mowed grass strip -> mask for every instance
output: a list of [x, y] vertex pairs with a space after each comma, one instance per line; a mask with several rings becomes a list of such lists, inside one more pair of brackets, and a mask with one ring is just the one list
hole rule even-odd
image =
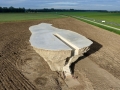
[[57, 14], [61, 14], [69, 16], [74, 16], [81, 17], [96, 21], [100, 23], [101, 22], [102, 24], [102, 21], [105, 21], [104, 25], [105, 24], [113, 27], [120, 28], [120, 18], [119, 20], [120, 16], [120, 13], [116, 13], [104, 12], [60, 12]]
[[111, 22], [120, 23], [120, 18], [119, 20], [120, 16], [120, 13], [116, 13], [104, 12], [59, 12], [59, 14], [62, 14], [70, 16], [70, 15], [73, 16], [77, 16], [86, 17], [98, 20], [105, 20]]
[[[94, 23], [81, 19], [78, 20], [80, 20], [93, 25], [96, 26], [97, 26], [104, 29], [109, 31], [112, 32], [113, 32], [120, 35], [120, 31], [115, 29], [110, 28], [99, 24]], [[79, 18], [75, 18], [77, 19]]]
[[44, 12], [45, 13], [0, 13], [0, 22], [10, 22], [15, 21], [28, 20], [33, 20], [46, 19], [51, 19], [58, 18], [62, 18], [63, 16], [52, 13], [48, 13]]
[[[79, 17], [85, 17], [97, 20], [104, 20], [108, 22], [119, 23], [120, 25], [120, 18], [119, 20], [120, 16], [120, 13], [116, 13], [104, 12], [61, 12], [58, 14], [62, 14], [67, 16], [76, 17], [74, 16]], [[117, 34], [120, 34], [120, 31], [115, 29], [110, 28], [105, 26], [90, 22], [79, 18], [75, 18], [80, 20], [88, 23], [99, 27], [109, 31], [113, 32]], [[112, 26], [116, 28], [120, 28], [120, 26], [109, 25], [107, 26]]]

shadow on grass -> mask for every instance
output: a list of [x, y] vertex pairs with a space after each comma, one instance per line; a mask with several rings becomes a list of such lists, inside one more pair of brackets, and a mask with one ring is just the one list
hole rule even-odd
[[84, 54], [85, 55], [80, 57], [73, 63], [72, 63], [70, 67], [73, 74], [74, 74], [74, 72], [75, 64], [81, 60], [82, 60], [92, 54], [99, 50], [101, 47], [102, 49], [102, 45], [97, 42], [93, 40], [90, 40], [94, 43], [90, 46], [90, 50]]

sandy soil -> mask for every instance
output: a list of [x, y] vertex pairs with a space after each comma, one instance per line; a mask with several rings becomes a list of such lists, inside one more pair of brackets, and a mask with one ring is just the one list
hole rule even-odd
[[[120, 69], [119, 71], [120, 65], [120, 36], [111, 32], [107, 31], [80, 21], [72, 18], [65, 18], [61, 19], [48, 20], [36, 21], [26, 21], [22, 22], [2, 23], [0, 25], [0, 90], [52, 90], [120, 90]], [[40, 23], [42, 22], [51, 23], [54, 27], [61, 28], [71, 30], [79, 33], [85, 36], [91, 40], [93, 41], [93, 43], [90, 48], [92, 48], [85, 55], [84, 57], [80, 57], [75, 63], [73, 63], [71, 67], [73, 72], [77, 77], [78, 75], [78, 81], [80, 82], [80, 86], [79, 86], [72, 88], [68, 88], [64, 81], [60, 76], [58, 72], [52, 72], [47, 64], [43, 59], [43, 58], [36, 53], [30, 45], [29, 40], [31, 34], [29, 30], [28, 29], [31, 25], [35, 25]]]

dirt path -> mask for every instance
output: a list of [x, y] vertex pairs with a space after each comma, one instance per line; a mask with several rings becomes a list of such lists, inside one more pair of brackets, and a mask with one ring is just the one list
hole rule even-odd
[[[8, 23], [4, 23], [0, 24], [0, 90], [6, 90], [4, 89], [11, 90], [9, 89], [14, 90], [18, 89], [25, 90], [38, 90], [36, 89], [43, 90], [93, 90], [120, 90], [120, 69], [119, 71], [120, 65], [120, 36], [108, 31], [99, 28], [85, 23], [75, 19], [69, 18], [65, 18], [63, 19], [46, 20], [42, 21], [28, 21], [24, 22]], [[47, 64], [33, 49], [30, 45], [29, 40], [31, 34], [29, 30], [28, 31], [29, 26], [41, 23], [42, 22], [50, 23], [54, 26], [58, 28], [61, 28], [75, 31], [85, 36], [93, 41], [93, 45], [92, 45], [90, 50], [85, 56], [80, 58], [72, 65], [72, 69], [73, 69], [75, 75], [78, 76], [78, 79], [81, 85], [75, 88], [73, 88], [69, 89], [61, 78], [57, 72], [52, 72]]]

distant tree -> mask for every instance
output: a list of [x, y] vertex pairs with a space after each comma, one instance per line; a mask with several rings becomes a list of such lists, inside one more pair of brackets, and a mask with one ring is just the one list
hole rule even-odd
[[44, 12], [48, 12], [50, 10], [48, 8], [44, 8], [43, 11]]
[[8, 12], [10, 10], [6, 7], [3, 7], [3, 12]]
[[51, 8], [52, 13], [55, 9], [53, 8]]
[[24, 7], [22, 8], [15, 8], [12, 6], [8, 7], [10, 8], [6, 7], [2, 7], [4, 8], [0, 7], [0, 12], [6, 12], [4, 13], [9, 12], [25, 12], [25, 8]]
[[2, 12], [2, 7], [0, 7], [0, 12]]
[[9, 8], [9, 12], [15, 12], [15, 8], [11, 6]]
[[25, 12], [25, 8], [20, 8], [19, 6], [18, 11], [19, 12]]
[[70, 9], [70, 11], [74, 11], [74, 9]]

